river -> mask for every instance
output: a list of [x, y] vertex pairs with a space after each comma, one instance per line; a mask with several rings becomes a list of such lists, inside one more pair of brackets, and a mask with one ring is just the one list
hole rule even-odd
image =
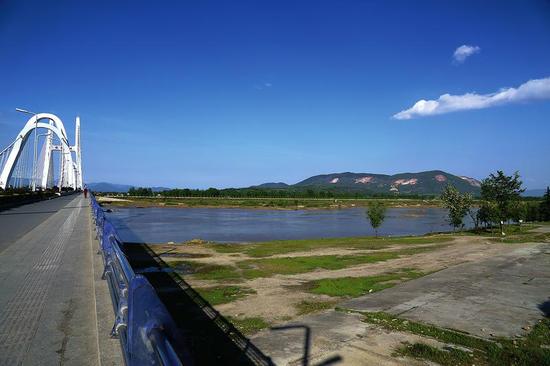
[[[113, 208], [113, 212], [106, 214], [117, 228], [122, 240], [129, 242], [161, 243], [168, 242], [182, 242], [194, 239], [200, 239], [219, 242], [256, 242], [274, 240], [362, 236], [375, 235], [366, 217], [364, 208], [358, 208], [331, 210], [278, 210], [219, 208], [154, 208]], [[440, 208], [387, 208], [385, 220], [379, 230], [379, 235], [389, 236], [412, 235], [420, 235], [433, 232], [450, 231], [451, 228], [446, 221], [447, 210]], [[471, 222], [466, 220], [470, 227]]]

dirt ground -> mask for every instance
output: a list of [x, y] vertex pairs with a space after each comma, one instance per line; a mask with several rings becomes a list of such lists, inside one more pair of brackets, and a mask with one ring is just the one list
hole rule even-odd
[[[337, 270], [328, 270], [318, 269], [312, 272], [290, 275], [277, 275], [267, 278], [260, 278], [237, 282], [225, 281], [221, 283], [210, 280], [198, 280], [190, 276], [184, 277], [192, 286], [198, 288], [219, 285], [229, 285], [234, 284], [252, 289], [257, 293], [236, 301], [216, 306], [223, 315], [242, 317], [262, 317], [273, 325], [297, 316], [296, 305], [303, 301], [331, 301], [346, 300], [323, 295], [318, 295], [300, 290], [300, 286], [309, 281], [323, 278], [356, 277], [372, 276], [405, 268], [411, 268], [427, 273], [441, 270], [461, 263], [478, 261], [496, 254], [501, 254], [529, 244], [500, 245], [480, 237], [470, 236], [452, 238], [448, 245], [441, 247], [441, 243], [406, 246], [406, 248], [433, 246], [438, 249], [381, 262], [364, 264]], [[210, 247], [202, 245], [155, 245], [150, 247], [166, 262], [183, 259], [177, 255], [210, 255], [203, 258], [193, 258], [189, 260], [203, 263], [221, 265], [233, 265], [237, 262], [248, 259], [256, 259], [240, 253], [218, 253]], [[271, 257], [288, 257], [330, 255], [354, 255], [377, 252], [381, 250], [358, 250], [331, 248], [324, 248], [305, 252], [296, 252], [275, 255]], [[383, 251], [395, 251], [403, 249], [404, 245], [393, 245]]]
[[[382, 251], [398, 251], [406, 248], [433, 247], [432, 251], [426, 251], [380, 262], [363, 264], [336, 270], [317, 269], [311, 272], [289, 275], [275, 275], [271, 277], [231, 282], [194, 279], [192, 275], [183, 277], [195, 288], [232, 284], [253, 289], [255, 293], [232, 302], [215, 306], [223, 315], [238, 318], [261, 317], [273, 326], [285, 326], [285, 330], [266, 329], [252, 336], [252, 341], [279, 365], [301, 365], [307, 347], [311, 364], [321, 363], [335, 357], [340, 359], [340, 365], [434, 365], [428, 362], [394, 355], [394, 350], [405, 342], [421, 342], [442, 349], [450, 346], [438, 341], [404, 332], [387, 330], [375, 325], [362, 322], [360, 314], [341, 312], [330, 309], [300, 316], [296, 305], [303, 301], [319, 302], [330, 301], [336, 306], [344, 306], [350, 302], [349, 298], [313, 294], [305, 290], [303, 284], [309, 281], [322, 278], [361, 277], [376, 275], [407, 268], [433, 274], [416, 280], [407, 281], [405, 285], [424, 280], [429, 288], [430, 277], [442, 275], [451, 269], [460, 272], [459, 268], [475, 268], [498, 258], [516, 258], [518, 254], [531, 252], [541, 243], [502, 244], [481, 236], [449, 236], [449, 242], [417, 245], [407, 244], [392, 245]], [[208, 264], [233, 265], [242, 260], [254, 259], [242, 253], [219, 253], [210, 246], [198, 244], [182, 245], [167, 244], [150, 246], [166, 262], [184, 259]], [[334, 248], [322, 248], [317, 250], [279, 254], [271, 257], [296, 257], [326, 255], [355, 255], [381, 251]], [[304, 333], [306, 329], [310, 332], [311, 341], [308, 347], [304, 344]], [[375, 294], [380, 295], [393, 290], [399, 295], [399, 286]], [[546, 232], [549, 228], [540, 228], [535, 232]], [[479, 276], [487, 278], [487, 272]], [[371, 295], [361, 297], [369, 299]]]

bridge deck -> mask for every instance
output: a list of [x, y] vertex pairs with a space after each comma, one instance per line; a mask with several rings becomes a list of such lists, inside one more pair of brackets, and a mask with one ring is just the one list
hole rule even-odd
[[109, 319], [105, 319], [103, 314], [112, 317], [112, 307], [107, 311], [105, 307], [111, 306], [106, 284], [97, 279], [100, 275], [97, 252], [97, 243], [92, 240], [89, 205], [82, 195], [72, 195], [21, 207], [0, 213], [0, 365], [54, 365], [82, 365], [119, 364], [121, 360], [116, 340], [107, 340]]

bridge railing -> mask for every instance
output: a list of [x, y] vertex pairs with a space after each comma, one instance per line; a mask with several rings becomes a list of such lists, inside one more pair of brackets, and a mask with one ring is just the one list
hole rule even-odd
[[[103, 279], [107, 279], [115, 313], [115, 321], [110, 335], [119, 338], [123, 352], [125, 363], [130, 366], [137, 365], [182, 365], [188, 363], [183, 347], [177, 347], [183, 343], [173, 319], [147, 279], [141, 275], [135, 274], [122, 249], [124, 245], [118, 236], [114, 227], [107, 218], [93, 195], [90, 195], [93, 218], [96, 229], [104, 264]], [[179, 355], [174, 349], [180, 349]]]

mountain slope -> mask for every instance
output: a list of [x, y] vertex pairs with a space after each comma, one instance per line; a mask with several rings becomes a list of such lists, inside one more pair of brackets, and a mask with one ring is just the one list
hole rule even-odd
[[126, 193], [129, 189], [133, 187], [134, 186], [122, 184], [117, 184], [105, 182], [98, 182], [96, 183], [88, 183], [87, 186], [89, 189], [95, 192], [107, 192]]
[[[381, 193], [410, 194], [431, 195], [440, 194], [447, 184], [451, 184], [457, 188], [460, 192], [469, 192], [476, 195], [480, 193], [480, 182], [473, 178], [458, 176], [439, 170], [428, 171], [415, 173], [403, 173], [392, 175], [365, 173], [356, 173], [348, 172], [319, 175], [311, 177], [288, 187], [293, 188], [325, 190], [344, 192], [371, 193]], [[271, 183], [262, 185], [256, 187], [268, 187], [275, 184]], [[284, 186], [276, 187], [277, 188], [284, 188]]]

